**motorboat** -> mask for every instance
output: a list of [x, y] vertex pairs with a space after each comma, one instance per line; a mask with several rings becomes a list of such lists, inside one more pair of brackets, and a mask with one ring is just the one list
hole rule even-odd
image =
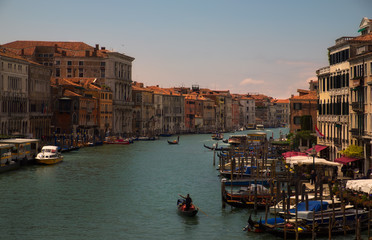
[[58, 150], [58, 146], [44, 146], [41, 150], [41, 152], [37, 154], [36, 158], [35, 158], [37, 163], [42, 164], [47, 164], [47, 165], [59, 163], [59, 162], [63, 161], [63, 157], [59, 151]]

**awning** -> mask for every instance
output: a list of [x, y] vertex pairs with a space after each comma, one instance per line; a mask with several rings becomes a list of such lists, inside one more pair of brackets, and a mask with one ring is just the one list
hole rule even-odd
[[360, 32], [366, 30], [367, 27], [365, 27], [363, 28], [358, 30], [358, 32]]
[[288, 157], [299, 156], [307, 156], [307, 155], [306, 153], [291, 151], [289, 152], [282, 153], [282, 156], [286, 158]]
[[[329, 146], [317, 145], [315, 145], [315, 150], [317, 153], [323, 150]], [[306, 149], [306, 153], [312, 153], [313, 148], [311, 148], [307, 150]]]
[[336, 161], [334, 162], [343, 163], [341, 164], [346, 164], [350, 162], [357, 161], [355, 160], [360, 160], [360, 158], [355, 158], [343, 156], [334, 160]]

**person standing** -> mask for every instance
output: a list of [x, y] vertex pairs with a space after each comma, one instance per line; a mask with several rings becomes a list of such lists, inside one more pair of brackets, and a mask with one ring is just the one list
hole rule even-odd
[[314, 169], [311, 171], [310, 177], [310, 181], [311, 185], [315, 184], [316, 177], [316, 173]]
[[190, 208], [192, 201], [192, 200], [189, 194], [188, 193], [186, 197], [185, 197], [181, 195], [180, 196], [185, 199], [185, 203], [186, 207], [185, 210], [188, 210]]

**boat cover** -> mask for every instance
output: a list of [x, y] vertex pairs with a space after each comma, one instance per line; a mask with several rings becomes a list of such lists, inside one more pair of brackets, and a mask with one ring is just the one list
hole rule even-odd
[[[321, 210], [321, 209], [326, 210], [328, 206], [328, 202], [324, 201], [321, 204], [321, 201], [309, 201], [308, 204], [309, 206], [308, 211], [313, 211], [317, 212]], [[297, 211], [306, 211], [306, 202], [300, 202], [297, 206]], [[295, 213], [296, 211], [296, 209], [290, 209], [289, 212], [291, 213]]]
[[[274, 225], [275, 223], [275, 218], [269, 218], [271, 219], [267, 219], [267, 224]], [[284, 222], [284, 219], [279, 217], [276, 217], [276, 224], [279, 224]], [[260, 220], [259, 223], [265, 224], [265, 220]]]
[[346, 188], [355, 191], [364, 192], [369, 194], [372, 193], [372, 179], [364, 179], [362, 180], [348, 180], [346, 184]]

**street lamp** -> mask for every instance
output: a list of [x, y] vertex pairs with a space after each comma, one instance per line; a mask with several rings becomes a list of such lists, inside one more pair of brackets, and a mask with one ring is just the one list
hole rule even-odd
[[311, 154], [313, 157], [313, 169], [315, 172], [315, 159], [316, 153], [317, 153], [315, 148], [315, 144], [313, 144], [312, 147]]

